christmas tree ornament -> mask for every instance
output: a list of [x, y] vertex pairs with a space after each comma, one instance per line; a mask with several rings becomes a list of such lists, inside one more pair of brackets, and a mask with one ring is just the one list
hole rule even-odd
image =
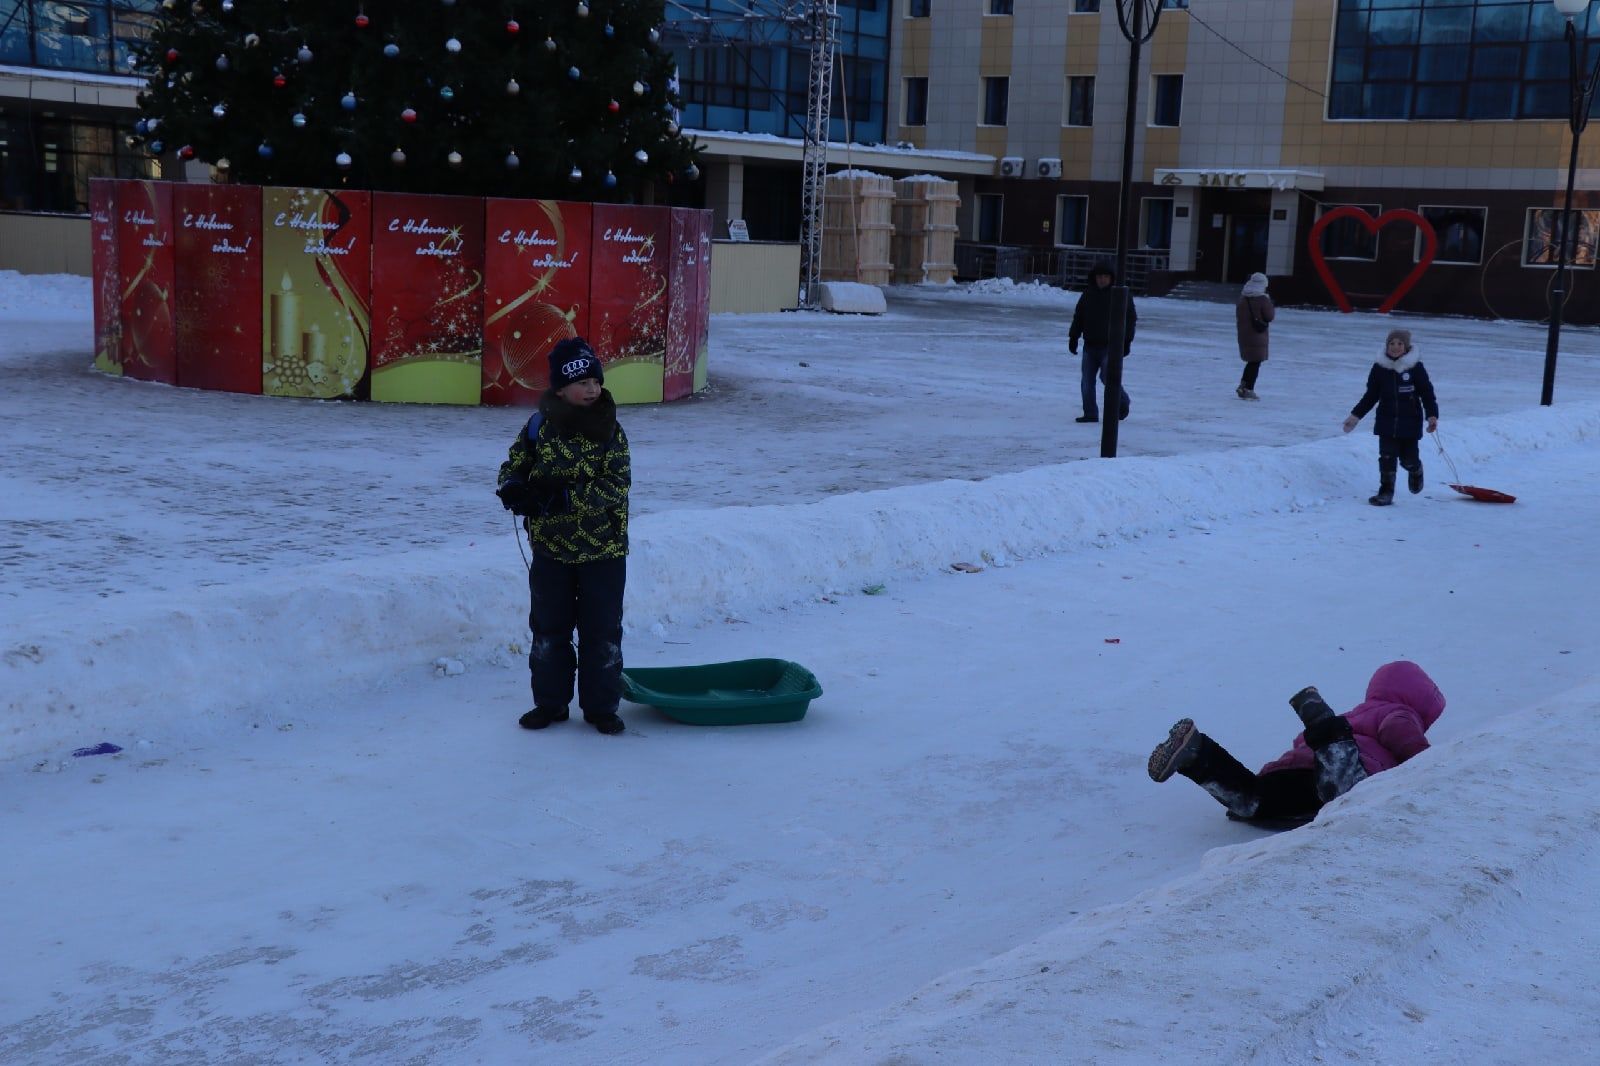
[[513, 78], [506, 82], [505, 90], [508, 95], [517, 95], [520, 91], [520, 84]]
[[370, 21], [369, 17], [363, 12], [356, 14], [355, 21], [355, 25], [359, 28], [365, 28], [369, 25]]
[[581, 73], [578, 67], [572, 66], [568, 68], [567, 74], [570, 80], [576, 81], [581, 77]]
[[620, 105], [618, 101], [612, 98], [607, 105], [607, 110], [612, 113], [616, 113], [620, 111]]
[[244, 39], [244, 43], [247, 48], [252, 48], [257, 47], [260, 43], [260, 38], [258, 34], [252, 32], [246, 35]]
[[645, 91], [645, 87], [643, 83], [639, 81], [634, 81], [631, 87], [633, 93], [637, 96], [642, 96]]
[[505, 158], [505, 166], [509, 169], [517, 169], [520, 165], [520, 160], [513, 149]]
[[307, 116], [302, 113], [298, 112], [292, 115], [291, 120], [292, 125], [298, 128], [304, 128], [307, 123]]
[[603, 180], [603, 184], [608, 188], [614, 188], [617, 184], [617, 179], [612, 171], [608, 170]]
[[306, 44], [302, 44], [297, 52], [297, 60], [302, 64], [311, 62], [313, 56], [312, 49]]
[[614, 37], [615, 29], [611, 22], [607, 21], [604, 27], [604, 35], [608, 38]]
[[545, 51], [552, 52], [556, 51], [557, 45], [553, 38], [547, 36], [544, 42]]
[[213, 106], [212, 111], [213, 116], [218, 119], [224, 118], [226, 114], [226, 106], [219, 102]]
[[347, 92], [341, 99], [340, 103], [342, 108], [348, 111], [352, 111], [356, 109], [358, 103], [357, 98], [353, 92]]
[[287, 77], [280, 72], [274, 74], [273, 81], [273, 85], [278, 88], [283, 88], [287, 83]]
[[576, 13], [579, 18], [587, 18], [590, 12], [588, 5], [581, 0], [576, 5]]
[[162, 7], [166, 10], [173, 10], [176, 6], [176, 0], [162, 0]]
[[136, 121], [134, 127], [135, 133], [141, 136], [146, 135], [150, 130], [150, 120], [143, 118]]
[[149, 118], [147, 125], [147, 130], [152, 133], [156, 131], [161, 124], [161, 120], [158, 118]]
[[137, 68], [139, 61], [139, 57], [134, 54], [129, 54], [126, 59], [126, 64], [129, 69], [132, 70]]
[[448, 52], [453, 53], [460, 53], [462, 46], [458, 38], [451, 37], [445, 43], [445, 47]]
[[335, 160], [336, 165], [342, 169], [346, 169], [350, 167], [352, 163], [352, 157], [348, 152], [341, 152], [336, 155]]
[[231, 168], [231, 163], [229, 159], [225, 157], [218, 159], [215, 164], [216, 169], [225, 172]]
[[396, 165], [404, 165], [406, 161], [406, 154], [401, 148], [397, 147], [390, 155], [391, 161]]
[[417, 113], [414, 109], [407, 107], [401, 111], [400, 116], [404, 122], [409, 124], [417, 122]]
[[149, 148], [152, 154], [159, 155], [164, 151], [164, 144], [160, 139], [149, 141]]
[[221, 9], [224, 13], [231, 13], [235, 8], [234, 0], [222, 0]]
[[648, 39], [651, 44], [659, 44], [660, 40], [660, 36], [659, 31], [653, 27], [649, 30]]
[[195, 152], [192, 146], [186, 144], [181, 147], [178, 153], [180, 158], [186, 160], [193, 158]]
[[193, 14], [198, 15], [202, 14], [204, 10], [203, 4], [198, 0], [191, 4], [191, 10]]
[[648, 153], [642, 148], [636, 150], [633, 156], [636, 162], [642, 165], [648, 163], [649, 159]]
[[581, 182], [583, 175], [582, 171], [578, 166], [574, 165], [569, 172], [568, 176], [568, 180], [573, 183]]
[[448, 163], [453, 167], [460, 167], [463, 161], [463, 158], [460, 152], [456, 151], [451, 151], [447, 157]]
[[679, 131], [678, 123], [670, 119], [666, 122], [666, 132], [670, 135], [676, 135]]
[[685, 177], [692, 181], [697, 180], [700, 175], [700, 170], [696, 164], [692, 163], [684, 171]]
[[181, 76], [181, 80], [186, 84], [192, 81], [194, 76], [194, 71], [190, 70], [191, 71], [185, 71]]
[[166, 62], [170, 64], [176, 63], [179, 57], [179, 53], [177, 49], [173, 48], [169, 48], [165, 54]]
[[258, 156], [263, 159], [271, 159], [273, 155], [273, 148], [268, 142], [262, 142], [258, 147], [257, 152]]
[[520, 30], [520, 25], [515, 19], [511, 19], [506, 22], [505, 27], [507, 34], [516, 35]]
[[440, 88], [439, 93], [440, 97], [447, 101], [452, 100], [455, 94], [452, 87], [447, 85]]
[[389, 58], [395, 58], [400, 54], [400, 50], [397, 44], [390, 42], [385, 45], [383, 49], [383, 54]]
[[220, 71], [227, 71], [230, 66], [230, 62], [228, 58], [225, 54], [219, 54], [215, 61], [216, 68]]

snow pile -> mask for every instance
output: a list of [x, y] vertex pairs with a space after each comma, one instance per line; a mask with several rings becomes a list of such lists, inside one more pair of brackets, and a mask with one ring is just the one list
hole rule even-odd
[[1070, 307], [1076, 304], [1078, 294], [1040, 281], [1019, 283], [1009, 278], [997, 277], [978, 280], [958, 290], [970, 295], [987, 297], [1000, 296], [1017, 299], [1021, 302], [1036, 302], [1060, 304]]
[[884, 314], [888, 308], [882, 291], [878, 286], [861, 283], [833, 281], [821, 283], [819, 287], [819, 302], [823, 310], [838, 313], [861, 314]]
[[[976, 482], [948, 481], [831, 497], [812, 504], [670, 511], [637, 516], [633, 527], [626, 610], [629, 629], [654, 631], [771, 609], [901, 574], [1071, 550], [1254, 514], [1300, 510], [1349, 493], [1349, 470], [1370, 463], [1371, 440], [1360, 434], [1281, 448], [1253, 447], [1189, 456], [1143, 457], [1042, 467]], [[471, 661], [510, 661], [524, 654], [526, 593], [521, 574], [507, 572], [502, 550], [460, 543], [450, 547], [302, 568], [262, 581], [199, 590], [170, 601], [135, 596], [29, 634], [0, 658], [0, 714], [13, 754], [80, 737], [83, 720], [108, 728], [142, 719], [227, 713], [267, 698], [310, 696], [445, 656]], [[1600, 405], [1576, 405], [1456, 423], [1450, 446], [1458, 464], [1600, 436]]]
[[91, 278], [60, 274], [42, 275], [26, 275], [10, 270], [0, 270], [0, 320], [83, 322], [87, 320], [92, 304]]
[[[1590, 752], [1568, 740], [1585, 734], [1600, 699], [1600, 686], [1589, 686], [1544, 706], [1505, 717], [1489, 730], [1437, 747], [1425, 758], [1371, 779], [1331, 805], [1306, 829], [1209, 852], [1198, 872], [1081, 918], [977, 967], [947, 975], [886, 1010], [833, 1025], [760, 1061], [772, 1064], [880, 1061], [1041, 1061], [1041, 1049], [1069, 1049], [1081, 1062], [1138, 1064], [1171, 1061], [1267, 1064], [1289, 1062], [1304, 1045], [1328, 1034], [1353, 1059], [1397, 1062], [1383, 1032], [1363, 1038], [1360, 1026], [1329, 1024], [1343, 1013], [1387, 1020], [1402, 1009], [1420, 1024], [1430, 958], [1455, 952], [1501, 922], [1505, 911], [1549, 877], [1547, 857], [1586, 846], [1600, 817], [1600, 792], [1563, 790], [1560, 803], [1550, 803], [1551, 783], [1581, 781], [1590, 776]], [[1225, 1022], [1200, 1026], [1186, 1004], [1214, 1001], [1220, 989], [1229, 1004]]]

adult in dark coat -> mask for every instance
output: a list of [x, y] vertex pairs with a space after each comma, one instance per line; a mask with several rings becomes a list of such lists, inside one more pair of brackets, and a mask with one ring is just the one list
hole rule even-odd
[[[1069, 329], [1069, 353], [1078, 354], [1080, 339], [1083, 344], [1081, 367], [1081, 391], [1083, 415], [1074, 420], [1080, 423], [1098, 422], [1099, 410], [1095, 380], [1097, 376], [1103, 381], [1108, 352], [1111, 314], [1112, 287], [1115, 282], [1115, 272], [1109, 260], [1100, 260], [1091, 269], [1086, 290], [1080, 295]], [[1137, 318], [1131, 295], [1127, 301], [1123, 355], [1129, 354]], [[1121, 389], [1119, 418], [1127, 418], [1130, 406], [1127, 390]]]
[[1397, 463], [1408, 471], [1408, 490], [1415, 495], [1423, 489], [1423, 471], [1418, 452], [1425, 415], [1427, 432], [1435, 432], [1438, 423], [1439, 409], [1430, 377], [1412, 344], [1410, 330], [1394, 329], [1387, 336], [1384, 356], [1377, 360], [1369, 372], [1365, 392], [1343, 424], [1345, 433], [1352, 431], [1366, 413], [1376, 407], [1374, 430], [1379, 442], [1380, 488], [1368, 501], [1375, 506], [1387, 506], [1393, 502]]
[[1255, 388], [1261, 364], [1269, 358], [1269, 330], [1276, 313], [1273, 302], [1267, 294], [1268, 278], [1263, 274], [1254, 272], [1243, 286], [1236, 308], [1236, 320], [1239, 354], [1245, 365], [1236, 393], [1243, 400], [1257, 400]]

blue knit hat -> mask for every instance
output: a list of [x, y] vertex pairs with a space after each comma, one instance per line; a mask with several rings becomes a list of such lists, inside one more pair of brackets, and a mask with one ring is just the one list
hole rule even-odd
[[601, 362], [589, 344], [581, 338], [573, 337], [558, 342], [549, 353], [550, 388], [557, 391], [584, 378], [592, 378], [603, 383], [603, 371]]

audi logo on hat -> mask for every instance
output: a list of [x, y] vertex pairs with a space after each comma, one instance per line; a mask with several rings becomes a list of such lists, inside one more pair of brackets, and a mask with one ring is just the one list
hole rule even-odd
[[566, 378], [572, 378], [589, 369], [591, 361], [585, 357], [581, 357], [563, 364], [560, 371]]

